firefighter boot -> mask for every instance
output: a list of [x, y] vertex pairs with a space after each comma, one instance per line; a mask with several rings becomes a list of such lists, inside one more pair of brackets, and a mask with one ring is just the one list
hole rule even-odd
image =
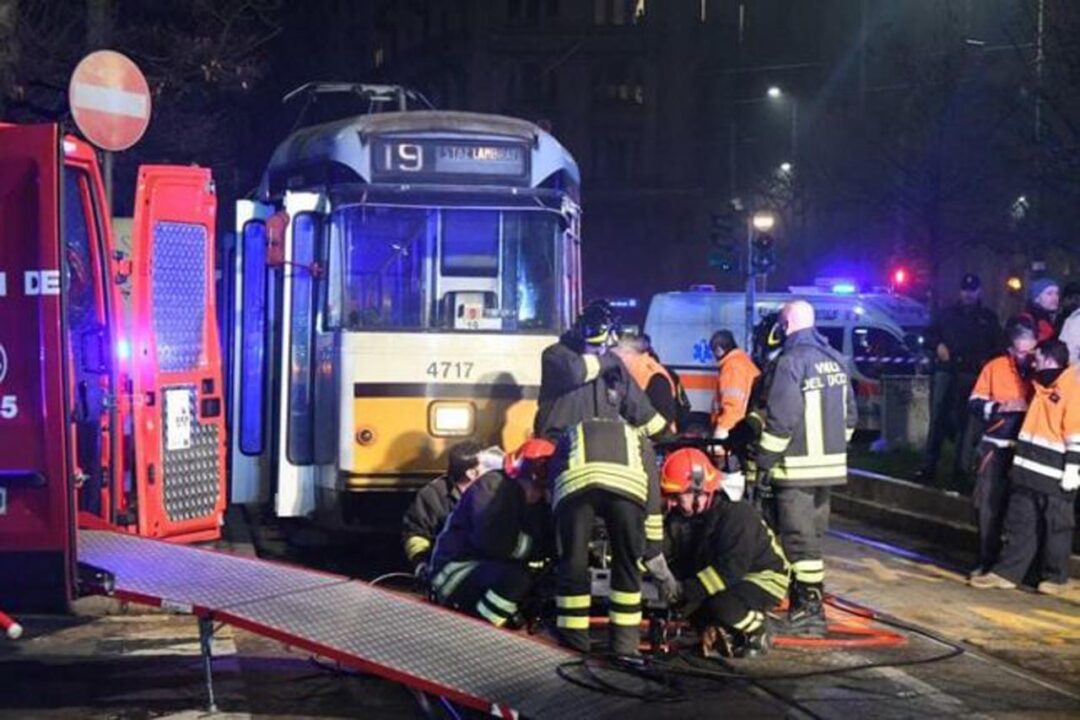
[[722, 627], [714, 625], [707, 625], [701, 633], [700, 647], [703, 657], [712, 659], [733, 657], [734, 653], [732, 639], [727, 630]]
[[792, 583], [791, 602], [788, 614], [788, 632], [795, 635], [801, 635], [824, 636], [826, 632], [826, 623], [823, 604], [823, 585], [819, 583], [807, 584], [796, 581]]
[[624, 656], [635, 656], [640, 654], [640, 627], [636, 625], [632, 626], [628, 626], [609, 624], [610, 636], [611, 650], [615, 655]]

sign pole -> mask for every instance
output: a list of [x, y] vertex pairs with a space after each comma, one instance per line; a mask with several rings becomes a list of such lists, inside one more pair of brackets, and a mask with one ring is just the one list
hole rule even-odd
[[752, 214], [747, 212], [746, 223], [746, 251], [745, 258], [746, 266], [745, 271], [746, 275], [745, 294], [745, 343], [744, 347], [748, 353], [753, 345], [756, 279], [753, 264], [753, 237]]
[[114, 153], [110, 151], [103, 151], [102, 172], [106, 200], [107, 210], [110, 216], [107, 220], [111, 222], [111, 216], [115, 212], [113, 200], [114, 196], [113, 187], [113, 169]]

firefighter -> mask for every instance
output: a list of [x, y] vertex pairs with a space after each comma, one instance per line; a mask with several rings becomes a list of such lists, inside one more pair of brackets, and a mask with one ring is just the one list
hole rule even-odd
[[670, 371], [650, 353], [647, 339], [643, 336], [622, 338], [612, 352], [621, 360], [634, 383], [642, 390], [653, 408], [663, 416], [670, 432], [675, 432], [678, 415], [678, 387]]
[[978, 453], [973, 501], [979, 533], [979, 565], [974, 574], [985, 573], [996, 560], [1000, 551], [1002, 526], [1006, 506], [1008, 482], [1007, 472], [1012, 463], [1016, 440], [1033, 392], [1032, 379], [1036, 332], [1034, 324], [1027, 318], [1019, 316], [1009, 320], [1005, 328], [1011, 344], [1006, 352], [986, 364], [979, 374], [969, 402], [969, 408], [977, 420], [984, 423], [984, 430]]
[[776, 537], [753, 506], [728, 497], [725, 480], [702, 451], [691, 447], [672, 452], [665, 460], [661, 472], [661, 488], [669, 509], [665, 522], [665, 553], [676, 577], [684, 579], [680, 582], [681, 610], [700, 630], [706, 655], [714, 650], [723, 655], [739, 657], [759, 654], [767, 649], [769, 642], [766, 614], [786, 597], [789, 585], [790, 566]]
[[[745, 417], [754, 385], [761, 373], [748, 354], [739, 348], [731, 331], [725, 329], [716, 331], [710, 340], [711, 349], [718, 363], [719, 370], [712, 414], [713, 439], [720, 442], [728, 441], [732, 431]], [[736, 500], [740, 499], [746, 484], [737, 455], [717, 445], [713, 453], [723, 464], [725, 476], [725, 490]]]
[[767, 471], [776, 492], [771, 505], [785, 554], [792, 563], [793, 579], [788, 620], [793, 633], [819, 634], [824, 632], [823, 588], [825, 572], [821, 542], [829, 523], [830, 487], [847, 483], [847, 444], [856, 427], [857, 409], [846, 361], [815, 329], [814, 309], [807, 301], [798, 300], [784, 305], [779, 316], [779, 328], [784, 337], [781, 354], [777, 359], [767, 388], [763, 427], [753, 453], [760, 470]]
[[1037, 345], [1034, 396], [1019, 433], [1010, 479], [1011, 487], [1004, 523], [1005, 542], [999, 559], [988, 573], [970, 578], [972, 587], [1012, 589], [1024, 580], [1037, 556], [1039, 561], [1035, 572], [1038, 592], [1059, 596], [1068, 589], [1069, 563], [1074, 523], [1074, 506], [1080, 482], [1080, 368], [1068, 366], [1068, 349], [1060, 340], [1050, 339]]
[[589, 550], [595, 519], [600, 517], [605, 523], [612, 558], [609, 603], [610, 649], [618, 655], [637, 655], [641, 618], [641, 561], [653, 576], [668, 600], [675, 600], [675, 579], [667, 568], [662, 552], [663, 522], [656, 457], [649, 441], [621, 419], [585, 419], [567, 430], [561, 438], [551, 462], [552, 498], [558, 553], [556, 572], [557, 637], [562, 644], [584, 653], [589, 650], [589, 612], [591, 601]]
[[546, 501], [546, 467], [555, 447], [549, 440], [533, 438], [506, 458], [504, 469], [487, 472], [469, 487], [451, 514], [436, 542], [431, 563], [432, 591], [438, 603], [484, 619], [499, 628], [516, 617], [536, 578], [529, 563], [543, 562], [551, 556], [551, 513]]
[[484, 452], [479, 444], [468, 440], [450, 448], [447, 473], [431, 481], [419, 491], [403, 517], [403, 541], [405, 554], [417, 577], [425, 576], [433, 544], [454, 507], [471, 484], [486, 471], [481, 464], [481, 458]]
[[556, 440], [563, 431], [589, 418], [622, 418], [652, 436], [665, 433], [669, 422], [652, 407], [645, 395], [631, 379], [623, 363], [616, 354], [609, 352], [618, 340], [618, 322], [607, 302], [597, 301], [586, 307], [572, 329], [563, 335], [559, 341], [544, 350], [541, 361], [541, 384], [535, 426], [535, 435]]

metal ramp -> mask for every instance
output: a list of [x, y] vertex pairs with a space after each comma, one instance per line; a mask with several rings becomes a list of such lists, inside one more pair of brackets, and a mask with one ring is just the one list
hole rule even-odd
[[79, 561], [114, 575], [116, 598], [199, 616], [201, 627], [223, 622], [335, 660], [340, 663], [502, 717], [613, 717], [642, 706], [638, 701], [591, 692], [560, 680], [556, 674], [557, 666], [575, 658], [571, 653], [410, 597], [377, 588], [366, 583], [324, 573], [108, 531], [81, 530], [78, 543]]

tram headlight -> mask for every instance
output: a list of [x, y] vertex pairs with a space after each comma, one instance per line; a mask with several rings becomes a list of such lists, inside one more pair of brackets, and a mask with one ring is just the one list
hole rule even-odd
[[469, 402], [435, 401], [429, 407], [429, 427], [432, 435], [441, 436], [463, 436], [472, 434], [475, 426], [475, 406]]

